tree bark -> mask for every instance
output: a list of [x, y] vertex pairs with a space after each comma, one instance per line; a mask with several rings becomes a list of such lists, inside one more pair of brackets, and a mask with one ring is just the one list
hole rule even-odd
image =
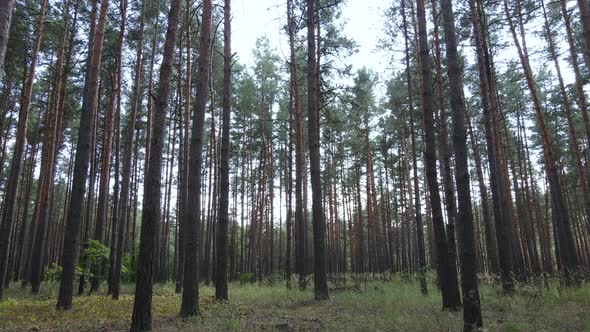
[[[590, 8], [587, 0], [577, 0], [578, 7], [580, 12], [582, 29], [583, 37], [584, 53], [584, 57], [586, 64], [590, 69]], [[567, 0], [561, 0], [564, 5]]]
[[148, 173], [145, 174], [144, 199], [142, 218], [141, 233], [134, 304], [131, 327], [131, 331], [145, 331], [151, 329], [151, 309], [153, 288], [152, 284], [154, 273], [155, 248], [161, 216], [161, 191], [162, 157], [165, 122], [169, 101], [173, 61], [177, 32], [179, 27], [180, 7], [180, 0], [173, 0], [171, 3], [161, 65], [157, 96], [155, 100], [155, 111], [151, 139], [151, 149], [149, 159]]
[[481, 99], [485, 129], [488, 159], [490, 171], [490, 185], [492, 193], [492, 199], [495, 224], [496, 241], [498, 248], [499, 267], [504, 293], [511, 293], [513, 289], [513, 279], [511, 231], [512, 223], [511, 215], [505, 211], [509, 208], [501, 202], [506, 202], [505, 180], [501, 171], [500, 156], [497, 145], [500, 140], [497, 136], [501, 133], [496, 131], [497, 107], [497, 102], [492, 91], [491, 83], [492, 79], [491, 56], [487, 47], [485, 34], [486, 24], [483, 20], [485, 15], [480, 1], [471, 0], [469, 4], [475, 40], [480, 89]]
[[224, 0], [224, 62], [223, 93], [222, 108], [223, 106], [222, 121], [221, 153], [220, 172], [220, 191], [219, 202], [218, 225], [217, 252], [216, 284], [216, 291], [215, 295], [217, 299], [224, 300], [228, 300], [227, 271], [227, 238], [229, 199], [229, 175], [230, 131], [231, 109], [232, 98], [231, 93], [231, 69], [232, 65], [231, 42], [231, 0]]
[[326, 264], [325, 241], [325, 223], [322, 205], [321, 170], [320, 163], [320, 141], [319, 112], [317, 100], [318, 94], [318, 85], [316, 73], [317, 67], [315, 49], [316, 51], [316, 40], [314, 32], [316, 25], [316, 0], [307, 0], [307, 42], [308, 46], [307, 55], [307, 59], [308, 71], [307, 75], [308, 85], [308, 127], [311, 181], [312, 185], [312, 213], [313, 235], [314, 263], [314, 291], [316, 300], [325, 300], [329, 298], [326, 272], [327, 268]]
[[[577, 96], [577, 103], [584, 123], [586, 140], [590, 143], [590, 120], [588, 114], [586, 96], [584, 90], [584, 82], [580, 71], [580, 67], [578, 61], [578, 53], [575, 46], [574, 35], [571, 24], [571, 19], [567, 11], [567, 0], [561, 0], [561, 9], [565, 27], [566, 29], [566, 34], [569, 46], [570, 56], [570, 60], [573, 71], [574, 71]], [[577, 4], [589, 6], [584, 0], [579, 0]], [[587, 9], [586, 15], [587, 15], [586, 20], [590, 23], [590, 14]], [[590, 39], [590, 27], [589, 25], [587, 35]], [[586, 48], [586, 54], [589, 54], [590, 50]]]
[[[406, 81], [408, 92], [408, 104], [410, 116], [411, 147], [412, 149], [412, 162], [414, 182], [414, 198], [415, 220], [418, 238], [417, 246], [419, 265], [419, 278], [421, 293], [426, 296], [428, 292], [425, 275], [426, 270], [422, 220], [420, 198], [420, 193], [418, 179], [417, 157], [415, 133], [414, 120], [414, 112], [412, 82], [410, 68], [410, 56], [409, 43], [408, 26], [406, 16], [406, 1], [402, 0], [401, 6], [403, 25], [405, 48]], [[387, 173], [387, 166], [386, 168], [386, 175]], [[385, 160], [387, 161], [387, 156]]]
[[12, 14], [13, 10], [14, 0], [8, 0], [0, 2], [0, 77], [4, 77], [4, 61], [8, 42], [11, 23]]
[[443, 300], [443, 309], [452, 310], [456, 310], [461, 306], [457, 281], [453, 276], [448, 256], [448, 246], [444, 228], [436, 165], [436, 147], [434, 125], [434, 107], [432, 86], [431, 67], [427, 37], [425, 10], [424, 5], [424, 0], [418, 0], [417, 5], [419, 52], [421, 71], [422, 89], [421, 94], [424, 119], [425, 147], [425, 163], [426, 177], [430, 195], [433, 222], [438, 258], [438, 272]]
[[[118, 210], [112, 212], [118, 215], [117, 220], [118, 223], [115, 260], [112, 283], [113, 287], [112, 298], [116, 300], [120, 296], [121, 271], [123, 255], [125, 233], [127, 232], [129, 197], [131, 177], [132, 155], [134, 141], [135, 125], [137, 115], [138, 105], [141, 101], [141, 87], [142, 77], [141, 73], [142, 61], [145, 0], [142, 0], [141, 4], [140, 23], [136, 59], [134, 85], [133, 93], [131, 103], [131, 110], [127, 121], [126, 146], [124, 147], [123, 166], [121, 181], [121, 189], [117, 208]], [[121, 69], [122, 55], [126, 20], [127, 0], [121, 0], [120, 13], [121, 11], [121, 17], [118, 46], [117, 47], [117, 65], [116, 78], [117, 85], [116, 89], [117, 101], [117, 112], [120, 116], [121, 105], [122, 75]]]
[[[554, 63], [558, 80], [560, 93], [562, 98], [563, 109], [566, 117], [571, 144], [572, 144], [571, 149], [575, 158], [579, 183], [583, 200], [584, 210], [587, 216], [590, 217], [590, 193], [588, 189], [586, 173], [582, 162], [581, 151], [576, 132], [574, 122], [572, 116], [569, 97], [568, 97], [561, 70], [558, 57], [558, 51], [554, 42], [545, 7], [544, 0], [540, 0], [541, 6], [543, 12], [544, 24], [546, 35], [545, 37], [548, 43], [550, 55]], [[580, 93], [581, 99], [578, 98], [580, 110], [584, 119], [585, 125], [587, 125], [587, 112], [585, 106], [585, 95], [583, 91]]]
[[[18, 181], [21, 170], [22, 158], [26, 141], [27, 125], [34, 81], [39, 52], [41, 45], [45, 23], [48, 0], [42, 0], [39, 15], [37, 18], [37, 29], [33, 46], [31, 61], [29, 68], [29, 75], [23, 87], [23, 91], [21, 98], [15, 143], [4, 197], [4, 204], [2, 210], [2, 218], [0, 226], [0, 286], [4, 285], [6, 279], [8, 264], [8, 253], [10, 246], [10, 236], [14, 220], [14, 211], [16, 207], [16, 201], [18, 185]], [[6, 46], [0, 45], [0, 56], [5, 50]], [[0, 287], [0, 300], [2, 297], [3, 291], [3, 287]], [[4, 14], [0, 9], [0, 20]], [[2, 28], [2, 21], [0, 21], [0, 30]], [[0, 37], [0, 43], [3, 43], [1, 35]]]
[[185, 253], [184, 284], [180, 314], [181, 318], [199, 314], [198, 265], [198, 255], [199, 227], [201, 219], [201, 197], [202, 157], [204, 121], [209, 83], [211, 60], [212, 24], [212, 0], [204, 0], [201, 24], [200, 49], [197, 79], [197, 93], [193, 107], [193, 121], [192, 134], [190, 144], [187, 207], [185, 218], [185, 227], [186, 231], [185, 242]]
[[453, 132], [453, 143], [455, 155], [455, 178], [457, 186], [458, 206], [457, 220], [460, 233], [459, 240], [461, 280], [463, 299], [463, 311], [464, 331], [478, 331], [483, 327], [477, 277], [477, 260], [475, 246], [472, 205], [471, 198], [467, 146], [467, 137], [465, 125], [465, 104], [463, 96], [463, 70], [459, 63], [459, 59], [454, 21], [454, 16], [451, 0], [440, 0], [445, 35], [447, 70], [449, 81], [450, 104], [452, 110]]
[[[558, 241], [562, 271], [566, 285], [577, 283], [573, 275], [576, 271], [578, 267], [578, 259], [571, 227], [569, 213], [566, 204], [561, 185], [561, 179], [558, 170], [552, 145], [538, 95], [537, 90], [529, 60], [525, 40], [519, 41], [507, 0], [504, 0], [504, 10], [525, 76], [526, 81], [534, 107], [537, 126], [540, 133], [544, 160], [551, 196], [551, 200]], [[519, 19], [519, 28], [522, 34], [524, 34], [524, 27], [521, 19]], [[516, 4], [518, 13], [520, 15], [520, 1], [517, 0]]]

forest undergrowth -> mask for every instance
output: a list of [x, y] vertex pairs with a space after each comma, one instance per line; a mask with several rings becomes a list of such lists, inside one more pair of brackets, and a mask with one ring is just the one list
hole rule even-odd
[[[304, 291], [286, 289], [283, 282], [266, 281], [261, 284], [254, 284], [234, 282], [229, 285], [229, 302], [219, 302], [214, 299], [215, 287], [204, 285], [201, 289], [201, 316], [186, 320], [177, 318], [182, 296], [174, 293], [174, 284], [157, 284], [154, 289], [153, 306], [154, 330], [159, 331], [413, 331], [459, 331], [462, 326], [462, 312], [440, 311], [440, 295], [430, 277], [431, 295], [423, 297], [412, 279], [394, 277], [389, 280], [350, 279], [330, 284], [332, 295], [329, 301], [311, 301], [313, 286]], [[556, 280], [547, 282], [537, 281], [517, 285], [514, 295], [508, 296], [502, 294], [501, 287], [496, 284], [482, 282], [481, 292], [482, 310], [485, 331], [590, 331], [590, 285], [585, 283], [578, 288], [561, 288]], [[123, 284], [121, 299], [115, 301], [101, 293], [76, 297], [73, 310], [66, 311], [54, 309], [58, 283], [48, 283], [38, 295], [32, 295], [14, 282], [6, 292], [6, 300], [0, 303], [0, 331], [127, 331], [129, 327], [133, 303], [133, 284]]]

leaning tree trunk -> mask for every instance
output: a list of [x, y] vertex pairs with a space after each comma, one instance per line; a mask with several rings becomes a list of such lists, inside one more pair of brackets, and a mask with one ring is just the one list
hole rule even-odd
[[[558, 57], [558, 51], [554, 42], [545, 7], [544, 0], [540, 1], [543, 13], [545, 32], [546, 30], [546, 39], [549, 47], [550, 55], [554, 63], [558, 80], [560, 93], [562, 98], [563, 108], [566, 116], [570, 138], [572, 145], [572, 151], [575, 158], [578, 175], [578, 179], [583, 200], [584, 209], [587, 216], [590, 217], [590, 193], [588, 190], [586, 172], [582, 162], [581, 151], [576, 132], [571, 110], [570, 102], [562, 75]], [[581, 91], [578, 105], [586, 126], [587, 126], [587, 115], [584, 92]], [[578, 77], [579, 73], [576, 74], [576, 82]], [[574, 67], [574, 71], [578, 70]]]
[[[590, 120], [588, 114], [586, 96], [584, 90], [584, 82], [580, 70], [577, 50], [575, 46], [574, 33], [572, 29], [570, 16], [567, 10], [567, 5], [566, 0], [561, 0], [561, 10], [565, 28], [566, 28], [566, 34], [569, 46], [571, 66], [574, 72], [575, 81], [577, 96], [577, 104], [583, 120], [585, 129], [585, 134], [587, 142], [590, 142]], [[590, 23], [590, 14], [587, 13], [587, 19]], [[579, 4], [586, 2], [583, 0], [579, 0]], [[590, 36], [590, 27], [587, 35]]]
[[[577, 0], [578, 7], [580, 12], [581, 21], [583, 37], [584, 53], [584, 57], [586, 64], [590, 69], [590, 10], [589, 3], [585, 0]], [[567, 0], [561, 0], [564, 5]]]
[[[573, 274], [578, 267], [578, 259], [571, 227], [569, 213], [565, 200], [561, 185], [561, 180], [557, 166], [549, 133], [541, 107], [541, 105], [529, 60], [525, 40], [519, 41], [507, 0], [504, 0], [504, 10], [525, 76], [528, 88], [530, 92], [534, 107], [537, 125], [540, 133], [544, 160], [552, 203], [554, 220], [557, 232], [557, 236], [561, 263], [561, 269], [567, 285], [571, 284], [573, 280]], [[524, 34], [524, 27], [521, 19], [519, 19], [519, 29], [522, 35]], [[517, 10], [520, 15], [520, 2], [517, 0]]]

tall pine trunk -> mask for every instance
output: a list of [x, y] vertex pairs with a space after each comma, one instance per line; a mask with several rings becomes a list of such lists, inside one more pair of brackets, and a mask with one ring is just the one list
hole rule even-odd
[[224, 63], [223, 94], [222, 107], [223, 105], [222, 122], [221, 153], [220, 172], [220, 190], [218, 220], [217, 256], [216, 281], [216, 291], [215, 295], [217, 299], [228, 300], [227, 271], [227, 238], [229, 199], [229, 171], [230, 137], [231, 103], [232, 103], [231, 92], [231, 64], [232, 55], [231, 52], [231, 0], [224, 0]]
[[[519, 40], [511, 11], [508, 4], [507, 0], [504, 0], [504, 12], [508, 21], [513, 40], [518, 52], [519, 57], [525, 76], [526, 81], [534, 107], [537, 126], [540, 133], [545, 166], [551, 197], [551, 201], [555, 226], [557, 232], [556, 236], [558, 240], [560, 264], [565, 283], [568, 285], [574, 281], [573, 274], [578, 269], [578, 260], [570, 220], [569, 212], [565, 200], [561, 183], [561, 179], [557, 165], [552, 144], [544, 115], [541, 106], [529, 59], [525, 40]], [[516, 0], [516, 9], [519, 22], [518, 26], [521, 34], [524, 38], [524, 28], [520, 11], [520, 1]]]
[[422, 87], [421, 92], [424, 121], [425, 145], [425, 167], [427, 183], [429, 189], [436, 246], [438, 257], [438, 273], [443, 299], [443, 309], [452, 310], [457, 310], [461, 305], [456, 275], [451, 269], [448, 254], [449, 251], [443, 221], [440, 194], [437, 176], [436, 161], [436, 149], [434, 119], [434, 109], [431, 66], [427, 36], [424, 0], [417, 0], [417, 6], [419, 53], [419, 57], [421, 69], [421, 73]]
[[203, 153], [203, 140], [204, 122], [210, 73], [211, 61], [212, 21], [212, 0], [204, 0], [201, 24], [200, 49], [198, 64], [197, 83], [197, 93], [193, 109], [193, 124], [190, 142], [188, 180], [188, 186], [187, 207], [185, 217], [185, 251], [184, 284], [180, 314], [182, 318], [199, 314], [199, 297], [198, 282], [199, 278], [198, 259], [199, 228], [201, 220], [201, 186]]
[[[128, 119], [126, 137], [124, 150], [121, 189], [117, 209], [112, 212], [117, 215], [117, 225], [112, 227], [117, 227], [117, 233], [115, 261], [112, 284], [112, 298], [117, 300], [120, 294], [121, 273], [124, 245], [124, 239], [128, 222], [128, 217], [127, 213], [129, 204], [131, 175], [132, 155], [134, 139], [135, 127], [138, 105], [141, 101], [140, 96], [142, 55], [144, 20], [145, 0], [143, 0], [141, 5], [140, 24], [137, 49], [135, 71], [134, 88], [131, 103], [131, 110]], [[117, 49], [117, 80], [116, 92], [117, 98], [117, 112], [120, 116], [121, 105], [122, 83], [121, 61], [122, 63], [122, 50], [124, 38], [127, 4], [127, 0], [121, 0], [120, 10], [121, 14], [119, 37]]]
[[168, 25], [164, 44], [157, 95], [155, 101], [155, 109], [151, 140], [151, 147], [148, 171], [145, 175], [144, 186], [144, 207], [142, 215], [141, 233], [134, 304], [131, 327], [131, 331], [145, 331], [151, 329], [151, 315], [154, 269], [154, 264], [159, 223], [161, 216], [161, 191], [162, 157], [165, 121], [168, 108], [176, 37], [179, 26], [180, 8], [180, 0], [172, 0], [168, 17]]
[[471, 0], [469, 4], [473, 27], [476, 50], [482, 109], [484, 121], [488, 160], [490, 171], [490, 185], [492, 193], [493, 215], [494, 213], [496, 241], [498, 249], [498, 260], [504, 293], [511, 293], [513, 289], [513, 279], [511, 230], [512, 222], [511, 215], [507, 213], [508, 207], [501, 203], [507, 201], [506, 196], [504, 173], [500, 171], [501, 167], [497, 144], [500, 133], [496, 131], [497, 101], [492, 90], [491, 83], [492, 79], [491, 59], [485, 34], [487, 27], [481, 1]]
[[96, 112], [98, 105], [99, 79], [101, 66], [104, 35], [108, 5], [108, 1], [103, 1], [101, 5], [99, 17], [95, 32], [90, 65], [87, 69], [89, 74], [88, 87], [84, 94], [83, 106], [79, 129], [74, 167], [74, 171], [71, 195], [64, 239], [64, 245], [62, 257], [62, 263], [63, 267], [57, 304], [58, 308], [68, 309], [72, 307], [73, 288], [75, 269], [77, 261], [79, 248], [79, 232], [82, 221], [82, 209], [91, 149], [92, 134], [94, 130]]
[[325, 247], [325, 223], [322, 204], [321, 171], [320, 162], [320, 137], [318, 99], [318, 85], [316, 73], [317, 67], [316, 56], [315, 52], [316, 48], [316, 39], [314, 34], [316, 23], [316, 0], [307, 0], [307, 65], [308, 70], [307, 75], [308, 91], [307, 95], [308, 101], [308, 132], [312, 194], [312, 213], [313, 235], [314, 263], [314, 291], [316, 300], [323, 300], [328, 299], [327, 271]]
[[475, 246], [474, 230], [470, 186], [467, 147], [467, 137], [465, 125], [465, 104], [463, 96], [463, 70], [460, 66], [452, 5], [452, 0], [441, 0], [441, 6], [445, 36], [447, 68], [447, 72], [449, 79], [449, 85], [450, 103], [452, 111], [453, 131], [453, 143], [456, 163], [455, 172], [455, 178], [457, 186], [458, 206], [457, 221], [459, 228], [459, 237], [461, 282], [463, 297], [463, 311], [464, 331], [476, 331], [482, 329], [482, 321], [477, 276], [477, 260]]
[[[37, 62], [42, 40], [48, 3], [48, 0], [42, 0], [38, 18], [37, 19], [37, 26], [28, 77], [24, 84], [21, 98], [15, 143], [6, 186], [0, 223], [0, 299], [2, 298], [3, 288], [6, 279], [8, 264], [8, 256], [10, 245], [10, 236], [15, 217], [15, 213], [18, 183], [26, 140], [27, 126]], [[5, 47], [0, 46], [0, 51], [5, 52]], [[2, 13], [0, 10], [0, 18]]]

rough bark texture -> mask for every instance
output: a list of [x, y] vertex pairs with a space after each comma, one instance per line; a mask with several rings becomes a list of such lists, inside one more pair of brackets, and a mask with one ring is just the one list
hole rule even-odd
[[303, 181], [304, 163], [303, 144], [301, 120], [300, 91], [298, 72], [298, 68], [296, 60], [295, 43], [295, 20], [293, 10], [294, 5], [292, 0], [287, 0], [289, 40], [290, 48], [290, 81], [294, 105], [294, 118], [295, 162], [295, 216], [294, 220], [295, 224], [295, 269], [298, 274], [298, 284], [300, 289], [305, 289], [306, 285], [304, 265], [305, 248], [303, 238], [304, 227], [303, 198]]
[[0, 298], [2, 298], [2, 291], [6, 279], [8, 264], [8, 254], [10, 246], [10, 236], [13, 225], [15, 213], [18, 183], [26, 140], [28, 117], [29, 113], [38, 55], [41, 45], [45, 23], [45, 18], [48, 2], [47, 0], [43, 0], [41, 4], [39, 15], [37, 19], [37, 29], [33, 46], [31, 62], [28, 77], [23, 87], [21, 98], [19, 114], [17, 126], [16, 139], [8, 176], [4, 198], [0, 228]]
[[[129, 192], [131, 177], [131, 169], [135, 122], [138, 105], [139, 91], [141, 84], [141, 52], [143, 41], [143, 7], [140, 22], [140, 27], [138, 47], [136, 60], [135, 85], [133, 94], [132, 107], [128, 120], [126, 145], [124, 149], [122, 178], [120, 197], [118, 203], [118, 211], [113, 211], [114, 214], [118, 214], [117, 236], [115, 262], [112, 282], [113, 290], [112, 295], [113, 299], [118, 299], [120, 293], [121, 273], [125, 235], [128, 221]], [[121, 115], [121, 96], [122, 84], [121, 80], [122, 74], [121, 70], [122, 56], [126, 19], [127, 0], [121, 0], [120, 13], [121, 11], [121, 17], [118, 46], [117, 49], [117, 86], [116, 90], [117, 100], [117, 114]], [[142, 7], [145, 5], [143, 0]]]
[[[565, 283], [569, 284], [573, 282], [573, 274], [578, 269], [578, 260], [569, 214], [564, 195], [562, 191], [561, 180], [554, 153], [552, 144], [541, 105], [529, 60], [528, 53], [525, 40], [519, 41], [517, 36], [516, 29], [507, 0], [504, 0], [504, 10], [525, 76], [526, 82], [532, 99], [535, 112], [536, 123], [541, 136], [544, 163], [548, 181], [554, 220], [556, 230], [557, 246], [559, 247], [560, 269], [564, 276]], [[521, 34], [525, 33], [522, 21], [519, 21], [519, 27]], [[517, 12], [521, 3], [517, 0]]]
[[406, 1], [402, 0], [401, 7], [402, 15], [405, 46], [406, 79], [408, 91], [408, 104], [410, 116], [411, 145], [412, 147], [412, 162], [414, 181], [414, 199], [415, 216], [417, 235], [418, 239], [417, 239], [419, 271], [419, 281], [422, 295], [427, 295], [428, 291], [425, 277], [426, 269], [425, 250], [424, 246], [422, 218], [421, 211], [417, 161], [417, 157], [414, 120], [414, 113], [415, 111], [413, 101], [412, 81], [410, 67], [410, 54], [409, 43], [408, 26], [405, 12]]
[[151, 329], [152, 282], [154, 274], [154, 268], [156, 237], [158, 233], [161, 210], [161, 191], [162, 157], [165, 121], [168, 107], [176, 37], [179, 26], [180, 8], [180, 0], [172, 0], [168, 17], [168, 24], [163, 51], [157, 95], [155, 101], [154, 121], [151, 138], [151, 151], [149, 161], [149, 171], [145, 176], [144, 199], [142, 218], [141, 232], [134, 305], [132, 318], [131, 331], [145, 331]]
[[[183, 287], [185, 259], [185, 242], [186, 230], [185, 225], [187, 206], [188, 185], [187, 181], [188, 175], [188, 167], [189, 161], [188, 156], [189, 142], [189, 119], [190, 113], [191, 91], [191, 35], [190, 24], [186, 24], [186, 75], [184, 85], [184, 107], [182, 107], [182, 115], [180, 121], [182, 123], [180, 137], [181, 150], [180, 159], [182, 159], [179, 168], [180, 175], [179, 176], [179, 213], [178, 217], [179, 227], [179, 234], [178, 273], [176, 283], [175, 292], [180, 293]], [[185, 22], [190, 22], [190, 0], [186, 0], [185, 11]]]
[[103, 1], [101, 5], [99, 17], [96, 28], [90, 64], [88, 89], [85, 93], [78, 137], [74, 166], [73, 181], [65, 233], [62, 260], [63, 267], [57, 304], [57, 308], [70, 309], [72, 305], [73, 288], [75, 269], [77, 261], [79, 248], [79, 235], [82, 222], [82, 210], [91, 149], [92, 135], [95, 123], [96, 111], [98, 104], [99, 80], [102, 57], [102, 53], [108, 5], [108, 1]]
[[469, 113], [467, 111], [467, 117], [468, 121], [467, 124], [473, 152], [473, 158], [475, 162], [478, 181], [478, 187], [480, 194], [481, 204], [485, 234], [485, 238], [488, 269], [489, 272], [495, 274], [499, 271], [498, 260], [498, 252], [496, 240], [493, 230], [493, 226], [489, 209], [489, 198], [487, 188], [485, 185], [481, 159], [477, 142], [473, 130]]
[[318, 85], [316, 73], [317, 68], [315, 51], [316, 49], [315, 29], [316, 19], [316, 8], [315, 0], [307, 0], [307, 41], [308, 45], [307, 56], [307, 61], [308, 71], [307, 75], [308, 91], [308, 129], [311, 179], [312, 191], [312, 216], [313, 232], [314, 266], [314, 291], [316, 300], [323, 300], [328, 299], [327, 271], [325, 247], [325, 223], [322, 204], [321, 171], [320, 162], [320, 147], [319, 140], [320, 136], [319, 119], [319, 112], [317, 100], [318, 96]]
[[448, 256], [448, 246], [444, 228], [436, 165], [436, 149], [434, 119], [434, 108], [430, 58], [427, 38], [426, 21], [424, 4], [424, 0], [417, 0], [419, 53], [421, 69], [422, 89], [421, 93], [424, 118], [425, 148], [425, 167], [427, 183], [429, 189], [436, 246], [438, 257], [438, 275], [442, 292], [443, 304], [443, 309], [457, 310], [460, 305], [458, 286], [456, 278], [452, 278], [452, 273]]
[[[103, 149], [101, 154], [100, 177], [99, 189], [94, 238], [97, 242], [104, 243], [104, 229], [107, 224], [108, 214], [109, 188], [111, 164], [112, 146], [114, 119], [114, 98], [115, 94], [111, 93], [106, 109], [104, 124], [102, 145]], [[90, 292], [94, 292], [99, 289], [101, 268], [102, 262], [92, 269], [94, 275], [92, 279]]]
[[506, 213], [507, 207], [501, 203], [506, 201], [505, 183], [499, 160], [499, 155], [496, 144], [500, 133], [495, 131], [496, 125], [497, 101], [492, 93], [491, 82], [492, 78], [491, 59], [485, 36], [486, 26], [484, 21], [485, 15], [480, 1], [471, 0], [469, 5], [472, 19], [476, 50], [482, 108], [485, 128], [488, 161], [490, 172], [490, 185], [492, 193], [493, 212], [494, 216], [496, 240], [498, 251], [499, 270], [504, 292], [509, 294], [513, 291], [512, 258], [511, 226], [511, 215]]
[[198, 253], [199, 229], [201, 217], [201, 186], [203, 154], [203, 141], [204, 121], [209, 83], [211, 60], [212, 24], [212, 0], [204, 0], [201, 24], [200, 49], [198, 64], [197, 83], [197, 93], [193, 109], [193, 125], [190, 143], [187, 208], [185, 218], [185, 227], [186, 231], [185, 242], [185, 253], [184, 284], [180, 314], [181, 318], [199, 314], [198, 265]]
[[231, 52], [231, 0], [225, 0], [224, 13], [224, 75], [223, 79], [222, 122], [221, 152], [220, 171], [220, 190], [218, 220], [217, 256], [216, 283], [216, 291], [215, 295], [217, 299], [228, 300], [227, 269], [227, 240], [229, 197], [229, 164], [231, 104], [232, 100], [231, 92], [231, 64], [232, 55]]
[[452, 0], [441, 0], [441, 6], [444, 26], [446, 50], [447, 72], [449, 79], [449, 89], [453, 126], [453, 143], [455, 155], [455, 179], [457, 186], [458, 207], [457, 222], [460, 234], [459, 239], [461, 282], [463, 297], [463, 311], [464, 331], [476, 331], [482, 328], [482, 321], [477, 276], [477, 260], [475, 246], [472, 205], [471, 200], [467, 145], [467, 137], [465, 125], [465, 105], [463, 97], [463, 70], [460, 66], [452, 5]]
[[[558, 80], [560, 93], [562, 98], [563, 109], [565, 113], [567, 121], [571, 144], [572, 144], [571, 149], [574, 155], [576, 163], [579, 184], [580, 186], [584, 209], [587, 216], [590, 216], [590, 194], [588, 190], [586, 172], [583, 165], [580, 145], [577, 136], [571, 110], [570, 102], [562, 74], [558, 56], [558, 50], [553, 40], [552, 33], [544, 3], [544, 0], [540, 1], [543, 14], [545, 31], [546, 31], [546, 38], [549, 48], [549, 52], [554, 64]], [[584, 118], [584, 113], [586, 113], [585, 104], [580, 103], [580, 111]], [[585, 99], [584, 93], [582, 92], [582, 99]]]

